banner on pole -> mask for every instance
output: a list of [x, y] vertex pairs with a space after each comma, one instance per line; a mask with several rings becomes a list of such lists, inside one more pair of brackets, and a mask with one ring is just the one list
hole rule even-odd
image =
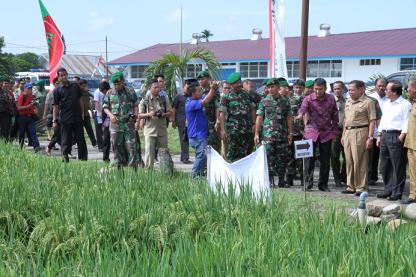
[[270, 40], [269, 44], [270, 50], [270, 77], [281, 77], [288, 78], [286, 60], [285, 48], [284, 31], [283, 29], [285, 13], [285, 9], [284, 0], [269, 0], [269, 26]]

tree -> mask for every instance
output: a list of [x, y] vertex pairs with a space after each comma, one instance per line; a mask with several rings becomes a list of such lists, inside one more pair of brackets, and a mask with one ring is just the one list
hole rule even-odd
[[170, 53], [166, 54], [161, 58], [150, 63], [145, 72], [146, 79], [149, 81], [155, 74], [162, 74], [165, 76], [165, 80], [167, 91], [170, 97], [173, 98], [177, 91], [176, 84], [176, 80], [183, 84], [184, 76], [185, 78], [188, 63], [194, 61], [199, 61], [206, 64], [208, 71], [213, 78], [217, 80], [220, 66], [213, 52], [204, 48], [196, 48], [192, 49], [186, 49], [182, 51], [181, 55]]
[[4, 37], [0, 37], [0, 75], [3, 76], [11, 77], [13, 74], [12, 64], [10, 60], [10, 58], [8, 54], [3, 54], [2, 49], [5, 45], [4, 41]]
[[214, 35], [209, 31], [211, 30], [204, 29], [201, 33], [206, 42], [209, 42], [209, 37], [211, 37]]

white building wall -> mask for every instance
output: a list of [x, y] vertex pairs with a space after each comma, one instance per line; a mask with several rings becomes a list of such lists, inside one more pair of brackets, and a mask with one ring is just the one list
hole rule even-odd
[[375, 74], [382, 74], [386, 76], [399, 70], [400, 59], [396, 58], [381, 58], [381, 65], [372, 65], [360, 66], [360, 59], [346, 59], [342, 60], [343, 63], [342, 80], [347, 82], [356, 79], [365, 81], [369, 80], [369, 78]]

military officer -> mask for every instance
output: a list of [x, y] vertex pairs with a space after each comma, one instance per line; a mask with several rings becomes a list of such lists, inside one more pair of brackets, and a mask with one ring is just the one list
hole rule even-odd
[[3, 82], [6, 82], [6, 78], [0, 77], [0, 139], [4, 139], [7, 141], [9, 138], [11, 126], [11, 119], [13, 115], [13, 99], [10, 98], [8, 92], [5, 87], [4, 89], [3, 86]]
[[109, 126], [112, 145], [113, 145], [114, 157], [113, 165], [118, 167], [129, 166], [136, 168], [139, 162], [137, 150], [137, 142], [135, 132], [135, 124], [137, 120], [138, 103], [136, 94], [125, 86], [123, 74], [119, 72], [112, 74], [111, 79], [115, 87], [108, 91], [104, 99], [103, 110], [106, 113], [110, 120], [110, 126]]
[[[214, 97], [214, 99], [205, 106], [205, 113], [207, 117], [208, 121], [209, 134], [208, 139], [208, 145], [212, 146], [219, 153], [221, 149], [221, 141], [218, 132], [217, 133], [219, 122], [219, 111], [220, 97], [220, 93], [221, 92], [217, 91]], [[204, 70], [197, 74], [197, 78], [201, 87], [202, 87], [202, 91], [203, 97], [207, 96], [210, 90], [210, 81], [211, 77], [208, 71]]]
[[359, 197], [362, 192], [367, 191], [369, 150], [372, 146], [372, 141], [376, 118], [376, 112], [374, 102], [370, 98], [365, 95], [365, 86], [364, 82], [358, 80], [354, 80], [349, 83], [348, 89], [350, 97], [345, 104], [345, 114], [343, 135], [341, 141], [344, 148], [346, 161], [347, 183], [347, 188], [341, 193], [350, 194], [354, 194]]
[[274, 186], [274, 180], [273, 176], [278, 176], [279, 180], [278, 185], [280, 187], [287, 187], [284, 178], [289, 153], [288, 150], [288, 146], [292, 141], [292, 114], [288, 98], [279, 95], [279, 83], [275, 78], [267, 81], [266, 85], [269, 91], [269, 95], [262, 99], [257, 110], [257, 115], [254, 140], [255, 144], [260, 143], [260, 130], [262, 135], [262, 140], [265, 142], [269, 169], [269, 177], [272, 185]]
[[227, 155], [227, 159], [229, 162], [233, 162], [246, 156], [249, 151], [249, 148], [253, 139], [253, 130], [255, 126], [255, 106], [248, 92], [242, 89], [241, 74], [236, 72], [229, 75], [227, 82], [231, 85], [232, 89], [228, 94], [225, 94], [221, 97], [219, 110], [220, 114], [220, 119], [221, 139], [227, 139], [228, 148]]

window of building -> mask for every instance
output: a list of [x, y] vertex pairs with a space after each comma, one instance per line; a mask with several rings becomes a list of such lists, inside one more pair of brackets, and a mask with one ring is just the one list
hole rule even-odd
[[221, 63], [221, 66], [224, 67], [231, 67], [236, 66], [236, 63]]
[[242, 62], [244, 63], [240, 63], [240, 73], [243, 79], [244, 78], [267, 78], [268, 74], [268, 62]]
[[381, 64], [381, 59], [361, 59], [360, 62], [360, 66], [364, 66], [379, 65]]
[[[342, 77], [342, 60], [321, 60], [319, 61], [309, 61], [307, 67], [307, 77], [310, 78], [322, 77], [324, 78], [329, 77], [333, 77], [337, 78]], [[288, 77], [291, 78], [299, 78], [299, 61], [288, 61], [287, 63]]]
[[401, 58], [400, 61], [400, 70], [415, 70], [416, 68], [416, 57], [411, 57], [409, 58]]
[[135, 79], [140, 78], [145, 78], [144, 73], [144, 72], [147, 67], [147, 65], [133, 65], [135, 66], [131, 66], [131, 78]]
[[202, 71], [202, 64], [188, 64], [185, 76], [187, 78], [196, 78], [197, 74], [201, 71]]

